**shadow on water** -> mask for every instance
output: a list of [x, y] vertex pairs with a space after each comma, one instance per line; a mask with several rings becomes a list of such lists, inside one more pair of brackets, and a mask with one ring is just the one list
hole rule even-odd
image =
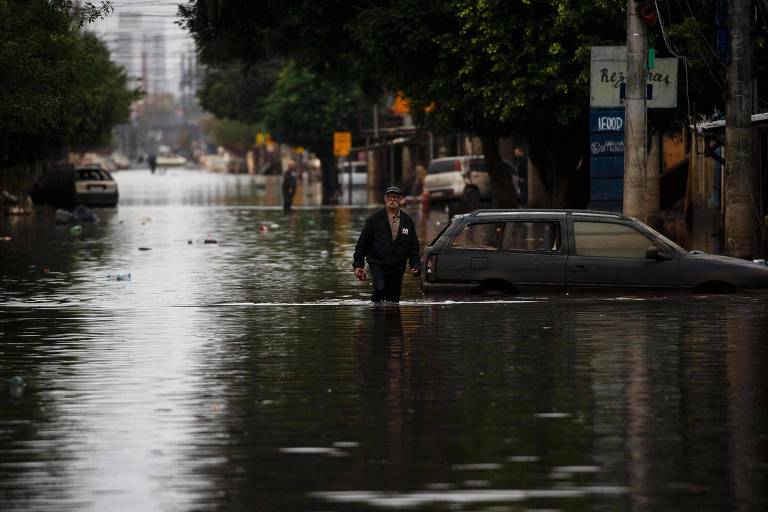
[[[243, 178], [196, 176], [183, 173], [160, 176], [118, 174], [126, 202], [75, 237], [51, 224], [46, 214], [4, 228], [15, 241], [2, 247], [0, 336], [0, 509], [35, 510], [448, 510], [759, 510], [768, 508], [767, 472], [768, 400], [764, 378], [768, 371], [768, 308], [763, 296], [572, 296], [434, 299], [421, 297], [416, 281], [407, 277], [400, 308], [370, 308], [370, 286], [352, 279], [350, 254], [369, 209], [300, 207], [292, 217], [282, 217], [277, 196]], [[418, 220], [423, 241], [445, 220], [440, 211]], [[22, 394], [13, 395], [5, 383], [16, 374], [27, 382]], [[117, 270], [131, 271], [132, 281], [109, 281], [106, 275]]]

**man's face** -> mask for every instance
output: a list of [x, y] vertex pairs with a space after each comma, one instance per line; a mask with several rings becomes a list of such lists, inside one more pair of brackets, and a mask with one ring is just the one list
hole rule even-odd
[[390, 208], [394, 208], [399, 206], [400, 199], [401, 195], [394, 193], [389, 193], [385, 195], [385, 202], [386, 206]]

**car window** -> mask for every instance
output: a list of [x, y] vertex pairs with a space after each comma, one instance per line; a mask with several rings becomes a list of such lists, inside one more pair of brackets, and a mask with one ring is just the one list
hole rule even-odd
[[108, 176], [99, 169], [95, 168], [88, 168], [84, 169], [78, 169], [78, 180], [98, 181], [109, 180]]
[[478, 223], [466, 225], [453, 241], [452, 247], [456, 248], [475, 249], [489, 249], [494, 250], [498, 249], [501, 241], [504, 230], [504, 223]]
[[486, 166], [485, 162], [483, 158], [476, 159], [471, 159], [469, 163], [470, 169], [471, 171], [482, 172], [486, 172]]
[[503, 250], [522, 251], [557, 251], [560, 247], [560, 231], [558, 222], [528, 221], [516, 221], [512, 222], [507, 222], [502, 244]]
[[650, 239], [632, 227], [627, 225], [602, 222], [574, 222], [575, 255], [636, 259], [644, 259], [646, 255], [646, 250], [649, 246], [654, 245]]
[[429, 174], [435, 174], [460, 171], [461, 167], [460, 161], [456, 159], [449, 160], [432, 161], [429, 165], [427, 172]]

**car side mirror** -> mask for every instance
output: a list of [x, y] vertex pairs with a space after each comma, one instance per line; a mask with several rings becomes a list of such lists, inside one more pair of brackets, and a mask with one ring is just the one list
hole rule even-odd
[[652, 259], [657, 261], [666, 260], [671, 260], [672, 258], [667, 254], [660, 250], [659, 246], [653, 245], [646, 248], [646, 259]]

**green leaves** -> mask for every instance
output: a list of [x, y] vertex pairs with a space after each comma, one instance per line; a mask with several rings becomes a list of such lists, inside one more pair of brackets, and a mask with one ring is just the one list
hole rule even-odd
[[127, 89], [125, 74], [110, 61], [107, 49], [96, 37], [73, 28], [66, 2], [8, 0], [0, 2], [0, 19], [6, 30], [0, 32], [0, 167], [56, 153], [66, 146], [98, 145], [108, 143], [113, 125], [127, 120], [130, 104], [139, 95]]

